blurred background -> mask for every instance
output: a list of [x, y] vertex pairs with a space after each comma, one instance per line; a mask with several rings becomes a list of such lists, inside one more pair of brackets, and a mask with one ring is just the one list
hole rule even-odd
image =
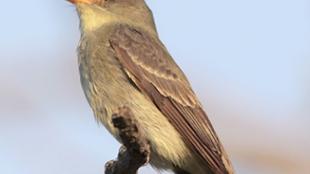
[[[147, 0], [153, 11], [161, 38], [191, 81], [231, 158], [237, 174], [310, 174], [310, 0], [256, 0], [252, 1], [240, 0], [223, 0], [219, 1], [203, 0], [182, 1], [176, 0]], [[83, 94], [79, 81], [76, 52], [76, 48], [79, 38], [78, 20], [74, 6], [63, 0], [29, 0], [25, 1], [2, 1], [0, 13], [0, 137], [0, 174], [103, 174], [105, 162], [116, 157], [119, 145], [101, 125], [97, 124]], [[148, 166], [140, 170], [141, 174], [154, 174], [159, 172]]]

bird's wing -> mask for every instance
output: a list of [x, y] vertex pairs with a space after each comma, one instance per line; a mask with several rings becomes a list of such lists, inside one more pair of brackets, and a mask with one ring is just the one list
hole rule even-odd
[[185, 76], [169, 54], [166, 49], [157, 38], [151, 36], [145, 32], [143, 32], [126, 25], [119, 25], [112, 33], [109, 40], [116, 57], [120, 63], [123, 69], [137, 88], [151, 99], [158, 108], [167, 118], [180, 134], [183, 139], [190, 148], [201, 157], [207, 166], [213, 173], [222, 174], [230, 173], [227, 168], [231, 166], [225, 152], [212, 126], [190, 86]]

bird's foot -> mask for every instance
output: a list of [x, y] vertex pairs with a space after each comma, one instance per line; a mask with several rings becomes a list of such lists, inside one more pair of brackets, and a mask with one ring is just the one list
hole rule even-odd
[[105, 174], [136, 174], [138, 169], [142, 166], [149, 162], [150, 158], [150, 144], [146, 138], [144, 133], [134, 118], [133, 114], [128, 107], [120, 107], [117, 112], [112, 115], [112, 122], [115, 127], [119, 130], [119, 135], [124, 145], [120, 148], [117, 161], [109, 161], [106, 165], [106, 169]]

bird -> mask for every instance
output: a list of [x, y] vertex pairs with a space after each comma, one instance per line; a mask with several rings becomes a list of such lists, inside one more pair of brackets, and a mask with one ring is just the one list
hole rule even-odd
[[151, 151], [151, 157], [149, 163], [154, 167], [160, 170], [169, 170], [177, 174], [234, 174], [233, 168], [228, 156], [202, 106], [185, 75], [173, 59], [159, 37], [155, 24], [152, 12], [144, 0], [67, 0], [74, 5], [79, 18], [81, 35], [77, 51], [81, 85], [90, 106], [97, 120], [119, 141], [118, 131], [111, 122], [113, 113], [121, 106], [128, 106], [132, 111], [133, 115], [141, 127], [150, 143]]

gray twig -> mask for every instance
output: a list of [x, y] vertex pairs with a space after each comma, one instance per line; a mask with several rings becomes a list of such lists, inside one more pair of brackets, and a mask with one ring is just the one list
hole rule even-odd
[[149, 143], [146, 138], [144, 132], [140, 128], [131, 111], [128, 107], [120, 107], [117, 113], [113, 114], [112, 118], [112, 122], [115, 127], [119, 130], [119, 136], [122, 141], [123, 145], [120, 149], [117, 160], [113, 160], [106, 163], [105, 174], [136, 174], [139, 168], [145, 164], [149, 162], [150, 156], [150, 147]]

